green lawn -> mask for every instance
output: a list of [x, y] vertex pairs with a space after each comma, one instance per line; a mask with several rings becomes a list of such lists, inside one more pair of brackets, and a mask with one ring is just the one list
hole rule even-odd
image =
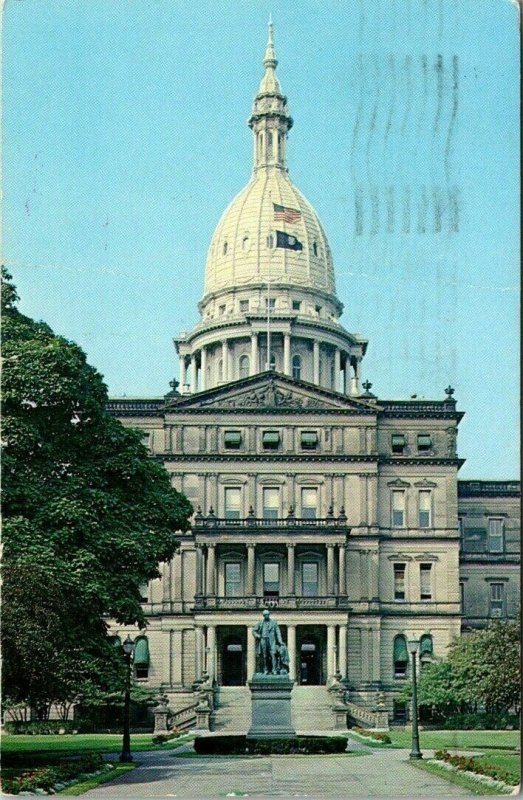
[[[451, 748], [476, 750], [489, 749], [514, 749], [519, 743], [520, 731], [497, 731], [475, 730], [460, 731], [444, 730], [420, 730], [420, 749], [447, 749]], [[410, 748], [412, 740], [412, 731], [396, 731], [392, 729], [389, 733], [394, 747]]]
[[478, 757], [474, 760], [483, 763], [488, 763], [506, 769], [512, 777], [515, 785], [520, 782], [520, 773], [521, 769], [520, 754], [500, 751], [485, 751], [481, 757]]
[[91, 778], [60, 790], [57, 794], [72, 796], [79, 796], [101, 784], [114, 780], [127, 772], [136, 768], [136, 763], [115, 764], [115, 768], [109, 772], [98, 776], [94, 776]]
[[410, 764], [416, 768], [438, 776], [469, 791], [471, 795], [493, 795], [500, 796], [500, 791], [496, 788], [483, 785], [466, 775], [461, 775], [457, 773], [448, 771], [445, 768], [433, 763], [426, 763], [422, 761], [411, 761]]
[[[121, 751], [122, 744], [122, 736], [117, 734], [85, 734], [65, 735], [6, 735], [2, 736], [1, 749], [3, 753], [58, 753], [66, 755], [96, 751], [104, 753]], [[163, 745], [156, 745], [152, 743], [152, 734], [132, 734], [131, 739], [131, 751], [138, 752], [147, 750], [168, 749], [175, 748], [195, 737], [191, 734], [174, 739]]]

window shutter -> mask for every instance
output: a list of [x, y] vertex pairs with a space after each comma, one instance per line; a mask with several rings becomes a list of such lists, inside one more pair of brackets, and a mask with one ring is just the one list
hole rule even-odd
[[318, 434], [315, 432], [309, 432], [303, 431], [301, 434], [301, 447], [304, 449], [315, 449], [317, 445], [318, 441]]
[[225, 431], [224, 436], [224, 442], [227, 447], [239, 447], [241, 443], [241, 433], [238, 431]]

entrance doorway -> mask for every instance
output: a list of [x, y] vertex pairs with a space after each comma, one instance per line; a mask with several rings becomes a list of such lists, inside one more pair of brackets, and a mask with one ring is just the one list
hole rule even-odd
[[322, 685], [324, 682], [323, 671], [323, 638], [320, 633], [312, 632], [305, 630], [299, 638], [298, 645], [298, 661], [297, 678], [300, 685], [310, 686], [313, 685]]
[[224, 631], [222, 636], [220, 636], [219, 659], [219, 683], [224, 686], [243, 686], [246, 682], [246, 640], [245, 633], [241, 630], [229, 628], [229, 632]]

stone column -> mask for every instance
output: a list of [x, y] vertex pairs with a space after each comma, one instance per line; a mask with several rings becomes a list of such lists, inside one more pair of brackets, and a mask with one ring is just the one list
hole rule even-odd
[[291, 375], [291, 338], [289, 333], [283, 333], [283, 373], [289, 376]]
[[339, 595], [347, 595], [346, 578], [346, 546], [342, 544], [339, 547]]
[[251, 543], [247, 543], [247, 569], [246, 592], [247, 595], [252, 596], [255, 594], [255, 544]]
[[254, 331], [251, 335], [251, 348], [250, 371], [250, 376], [257, 374], [259, 371], [258, 339], [258, 334]]
[[319, 341], [315, 340], [313, 342], [313, 384], [319, 384], [320, 360], [320, 354]]
[[172, 635], [173, 649], [172, 653], [173, 669], [173, 681], [174, 685], [182, 685], [182, 630], [174, 630]]
[[203, 672], [204, 666], [204, 649], [205, 645], [204, 640], [203, 631], [201, 627], [195, 627], [195, 655], [196, 677], [197, 679], [201, 678]]
[[197, 373], [196, 356], [194, 353], [191, 357], [191, 393], [197, 393]]
[[186, 383], [186, 364], [184, 355], [179, 355], [179, 363], [180, 385], [180, 390], [182, 394]]
[[203, 595], [204, 573], [204, 557], [203, 552], [201, 546], [197, 545], [196, 548], [196, 595]]
[[287, 594], [291, 596], [295, 596], [295, 547], [294, 543], [288, 543], [287, 546], [288, 568], [287, 569]]
[[207, 547], [207, 587], [206, 592], [207, 596], [216, 594], [215, 570], [216, 566], [215, 561], [215, 545], [210, 543]]
[[201, 347], [200, 368], [200, 391], [204, 391], [207, 387], [207, 351], [205, 347]]
[[347, 676], [347, 628], [346, 624], [344, 624], [339, 626], [339, 639], [338, 643], [339, 665], [339, 670], [344, 680]]
[[287, 625], [287, 646], [289, 654], [289, 677], [292, 681], [296, 679], [296, 625]]
[[330, 679], [334, 675], [335, 671], [335, 654], [334, 649], [336, 642], [336, 626], [330, 624], [327, 628], [327, 678]]
[[222, 370], [221, 381], [225, 383], [228, 379], [229, 355], [228, 341], [224, 340], [222, 343]]
[[341, 359], [341, 354], [339, 348], [335, 348], [334, 357], [334, 375], [335, 383], [334, 387], [333, 387], [335, 391], [339, 392], [340, 386]]
[[216, 679], [216, 661], [215, 654], [216, 646], [216, 626], [210, 624], [207, 628], [207, 641], [206, 645], [208, 650], [207, 655], [207, 670], [210, 677], [211, 683]]
[[247, 680], [251, 679], [256, 669], [256, 641], [252, 633], [251, 626], [247, 626]]
[[351, 381], [350, 372], [351, 368], [349, 355], [347, 355], [344, 367], [344, 393], [350, 396], [351, 392]]
[[360, 388], [360, 381], [361, 361], [361, 357], [355, 360], [354, 375], [352, 381], [351, 394], [355, 395], [359, 395], [361, 391]]
[[327, 595], [334, 595], [334, 544], [327, 544]]

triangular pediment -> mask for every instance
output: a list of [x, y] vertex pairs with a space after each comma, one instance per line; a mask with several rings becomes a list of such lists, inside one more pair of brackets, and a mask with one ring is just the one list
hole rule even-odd
[[239, 410], [260, 411], [341, 411], [359, 414], [374, 414], [380, 410], [375, 402], [351, 397], [270, 371], [236, 381], [186, 397], [175, 398], [167, 404], [166, 411], [214, 409], [213, 411]]

